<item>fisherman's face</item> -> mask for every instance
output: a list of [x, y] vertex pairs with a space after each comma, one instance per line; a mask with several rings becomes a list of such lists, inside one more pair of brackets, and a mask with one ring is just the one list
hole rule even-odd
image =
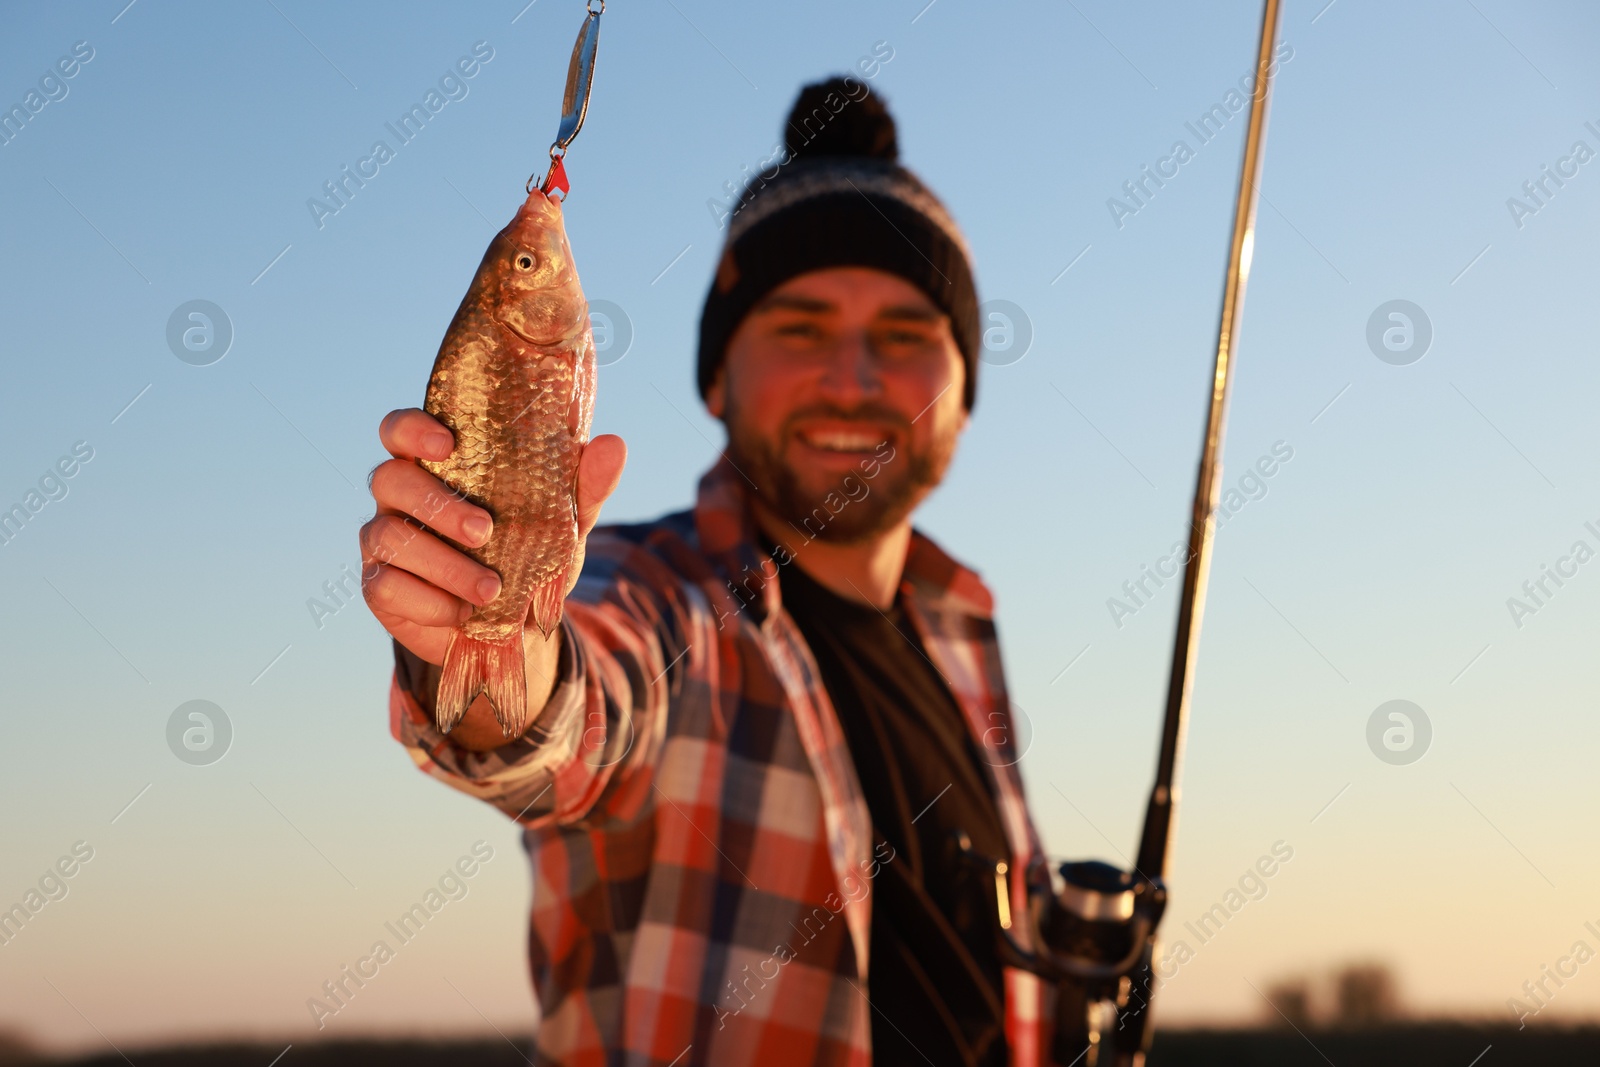
[[870, 539], [899, 524], [942, 479], [968, 418], [962, 402], [966, 369], [947, 317], [916, 287], [894, 275], [871, 268], [843, 267], [803, 273], [771, 291], [741, 322], [729, 342], [723, 365], [707, 395], [707, 408], [728, 428], [728, 457], [756, 487], [758, 504], [805, 536], [845, 545]]

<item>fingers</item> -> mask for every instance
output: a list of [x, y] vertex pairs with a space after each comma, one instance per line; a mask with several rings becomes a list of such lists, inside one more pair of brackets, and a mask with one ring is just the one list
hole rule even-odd
[[[375, 592], [367, 598], [374, 617], [395, 641], [425, 662], [438, 666], [442, 665], [452, 636], [455, 632], [455, 626], [421, 626], [405, 618], [388, 612], [372, 604], [372, 596], [387, 596]], [[374, 565], [364, 571], [363, 588], [374, 581], [383, 586], [389, 580], [380, 577], [385, 571]], [[463, 611], [470, 611], [470, 607], [462, 605]]]
[[471, 604], [483, 605], [498, 595], [501, 583], [498, 575], [411, 521], [392, 515], [378, 515], [361, 528], [361, 544], [364, 567], [376, 563], [401, 569]]
[[460, 599], [398, 567], [380, 564], [369, 564], [364, 569], [363, 594], [371, 610], [388, 626], [391, 620], [402, 621], [423, 628], [454, 627], [471, 614], [472, 606]]
[[437, 420], [418, 408], [392, 410], [380, 423], [379, 436], [384, 448], [398, 459], [414, 459], [443, 460], [449, 456], [454, 447], [454, 437], [450, 430]]
[[479, 547], [489, 540], [493, 526], [489, 512], [468, 502], [442, 481], [409, 460], [396, 458], [379, 465], [374, 471], [370, 481], [372, 493], [380, 511], [410, 515], [433, 529], [468, 547]]
[[576, 502], [580, 537], [586, 537], [597, 522], [602, 505], [616, 489], [625, 465], [627, 449], [622, 439], [615, 435], [606, 434], [595, 437], [586, 445], [579, 462]]

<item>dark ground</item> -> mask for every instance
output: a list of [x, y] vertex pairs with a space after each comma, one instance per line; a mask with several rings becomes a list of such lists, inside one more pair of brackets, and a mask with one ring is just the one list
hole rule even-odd
[[1326, 1067], [1330, 1063], [1340, 1067], [1526, 1067], [1600, 1064], [1600, 1027], [1518, 1029], [1507, 1026], [1476, 1026], [1468, 1024], [1418, 1024], [1354, 1031], [1311, 1030], [1304, 1036], [1293, 1031], [1158, 1031], [1148, 1067]]
[[[1291, 1031], [1162, 1031], [1148, 1062], [1150, 1067], [1324, 1067], [1519, 1067], [1600, 1064], [1600, 1026], [1565, 1029], [1545, 1027], [1519, 1032], [1510, 1027], [1457, 1024], [1416, 1024], [1359, 1031], [1314, 1030], [1306, 1037]], [[517, 1046], [497, 1040], [446, 1044], [358, 1042], [298, 1044], [277, 1063], [284, 1067], [527, 1067], [527, 1042]], [[269, 1067], [283, 1046], [231, 1045], [205, 1048], [130, 1051], [127, 1060], [115, 1053], [70, 1061], [47, 1061], [55, 1067], [178, 1067]], [[10, 1059], [0, 1050], [0, 1066], [30, 1062]]]

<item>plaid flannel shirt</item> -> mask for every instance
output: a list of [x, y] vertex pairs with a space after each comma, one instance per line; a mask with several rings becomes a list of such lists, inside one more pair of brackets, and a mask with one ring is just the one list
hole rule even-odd
[[[870, 818], [840, 725], [809, 649], [781, 605], [777, 563], [759, 548], [740, 477], [724, 459], [703, 476], [696, 508], [641, 525], [599, 527], [590, 538], [580, 582], [567, 601], [555, 689], [532, 728], [520, 739], [488, 753], [467, 752], [436, 731], [412, 692], [418, 664], [402, 651], [391, 694], [391, 729], [424, 772], [492, 804], [521, 824], [534, 878], [529, 963], [543, 1018], [534, 1044], [540, 1064], [750, 1067], [778, 1064], [870, 1064], [869, 949], [872, 877], [894, 857], [872, 843]], [[900, 590], [923, 647], [961, 706], [984, 763], [1011, 850], [1010, 903], [1014, 915], [1027, 913], [1028, 881], [1048, 877], [1026, 808], [988, 592], [976, 576], [915, 533]], [[1005, 970], [1006, 1037], [1014, 1066], [1046, 1063], [1054, 993], [1029, 973]], [[913, 1037], [922, 1020], [889, 1020]]]

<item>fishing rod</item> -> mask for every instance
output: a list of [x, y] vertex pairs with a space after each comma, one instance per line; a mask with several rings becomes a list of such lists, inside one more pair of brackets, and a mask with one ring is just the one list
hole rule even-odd
[[[1153, 1035], [1150, 1007], [1156, 989], [1155, 934], [1167, 902], [1166, 876], [1179, 793], [1178, 786], [1215, 528], [1214, 518], [1221, 482], [1221, 458], [1242, 308], [1252, 256], [1263, 143], [1272, 79], [1279, 0], [1264, 0], [1254, 87], [1241, 166], [1203, 445], [1198, 469], [1158, 762], [1134, 869], [1129, 872], [1099, 861], [1067, 862], [1058, 869], [1063, 885], [1055, 895], [1036, 894], [1026, 915], [1013, 917], [1008, 899], [1005, 862], [982, 861], [994, 872], [1003, 961], [1058, 984], [1054, 1062], [1092, 1067], [1142, 1067]], [[1016, 920], [1030, 925], [1025, 939], [1013, 933]]]

